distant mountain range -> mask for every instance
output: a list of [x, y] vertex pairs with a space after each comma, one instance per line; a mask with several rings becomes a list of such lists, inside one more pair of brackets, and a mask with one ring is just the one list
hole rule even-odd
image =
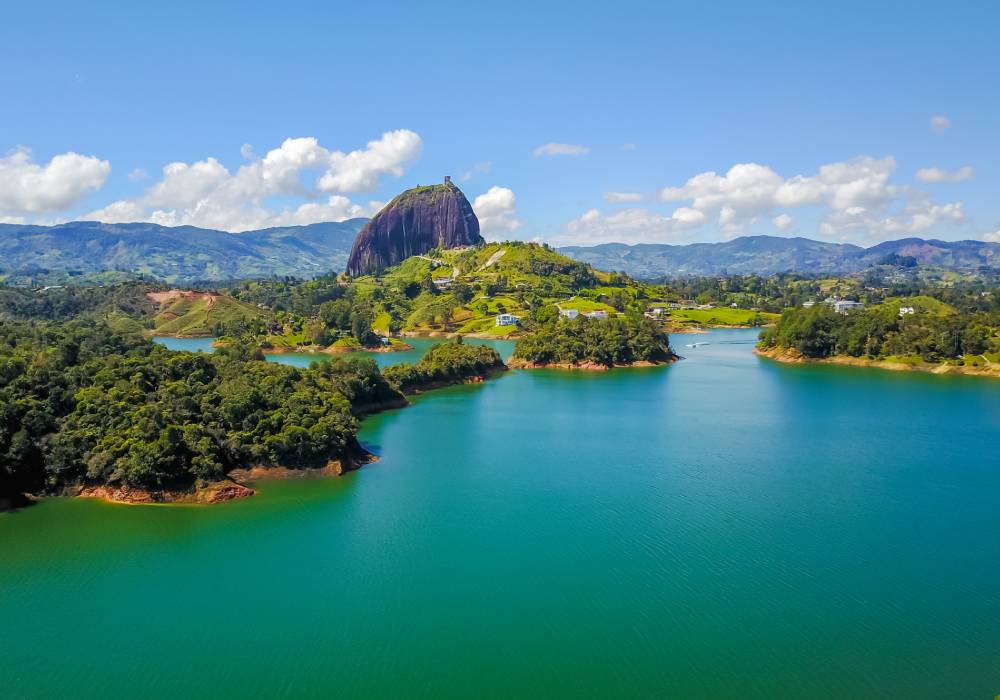
[[[149, 223], [107, 224], [96, 222], [74, 222], [53, 226], [0, 224], [0, 280], [43, 279], [42, 271], [85, 275], [113, 271], [146, 275], [170, 282], [208, 281], [283, 275], [306, 277], [345, 270], [352, 245], [367, 219], [359, 218], [341, 222], [274, 228], [238, 233], [192, 227], [166, 227]], [[724, 242], [681, 245], [651, 244], [605, 244], [591, 247], [571, 246], [560, 248], [559, 252], [602, 270], [622, 271], [639, 278], [735, 274], [795, 272], [805, 274], [849, 274], [882, 263], [928, 266], [959, 271], [987, 268], [1000, 273], [1000, 244], [968, 240], [952, 242], [911, 238], [885, 242], [868, 248], [799, 238], [748, 236]]]
[[614, 243], [589, 247], [573, 246], [559, 248], [561, 253], [604, 270], [624, 272], [638, 278], [740, 274], [774, 274], [784, 272], [807, 274], [847, 274], [885, 263], [939, 267], [948, 270], [976, 270], [987, 267], [1000, 272], [1000, 244], [977, 241], [945, 241], [910, 238], [884, 242], [868, 248], [806, 239], [769, 236], [747, 236], [724, 242], [680, 245], [654, 244], [629, 245]]
[[278, 275], [309, 277], [345, 268], [349, 251], [358, 232], [368, 220], [360, 218], [341, 222], [274, 228], [237, 233], [186, 226], [166, 227], [149, 223], [109, 224], [94, 222], [74, 222], [53, 226], [0, 224], [0, 276], [22, 277], [46, 270], [83, 274], [110, 271], [119, 271], [149, 275], [167, 281], [221, 280]]

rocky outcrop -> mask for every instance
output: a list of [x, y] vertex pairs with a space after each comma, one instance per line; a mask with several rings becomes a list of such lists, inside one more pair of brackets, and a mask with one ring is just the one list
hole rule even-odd
[[189, 503], [212, 504], [249, 497], [256, 493], [253, 489], [229, 479], [187, 489], [177, 490], [150, 490], [119, 484], [108, 484], [81, 486], [69, 489], [68, 494], [83, 498], [94, 498], [113, 503], [126, 504]]
[[469, 202], [458, 187], [445, 177], [445, 183], [438, 185], [417, 187], [406, 191], [396, 197], [364, 226], [356, 238], [349, 257], [346, 271], [349, 276], [375, 274], [414, 255], [420, 255], [438, 247], [449, 248], [482, 244], [478, 220]]

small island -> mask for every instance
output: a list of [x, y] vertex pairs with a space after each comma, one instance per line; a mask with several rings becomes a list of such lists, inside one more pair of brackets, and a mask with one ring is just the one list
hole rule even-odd
[[518, 340], [513, 356], [509, 363], [512, 368], [531, 369], [548, 368], [559, 369], [604, 370], [619, 367], [650, 366], [669, 363], [678, 359], [671, 349], [668, 337], [657, 323], [638, 315], [626, 315], [621, 317], [602, 319], [590, 319], [582, 316], [572, 320], [561, 319], [540, 328], [532, 334]]

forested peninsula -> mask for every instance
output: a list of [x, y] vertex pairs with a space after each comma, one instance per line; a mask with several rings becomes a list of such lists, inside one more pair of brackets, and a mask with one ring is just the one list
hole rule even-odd
[[993, 308], [992, 298], [981, 295], [977, 297], [954, 296], [953, 305], [929, 296], [895, 297], [874, 305], [838, 313], [830, 304], [816, 304], [810, 308], [797, 308], [784, 311], [776, 325], [763, 331], [756, 352], [779, 361], [792, 363], [815, 362], [950, 374], [965, 374], [1000, 377], [1000, 341], [995, 330], [1000, 326], [1000, 313]]
[[479, 381], [506, 368], [495, 350], [456, 343], [440, 343], [413, 366], [401, 366], [383, 375], [370, 357], [344, 356], [303, 369], [264, 361], [260, 351], [232, 343], [211, 354], [168, 351], [134, 330], [120, 330], [100, 318], [82, 318], [59, 323], [43, 321], [0, 321], [0, 503], [8, 507], [44, 495], [92, 495], [125, 502], [216, 501], [252, 495], [253, 490], [231, 479], [234, 470], [276, 467], [292, 470], [319, 469], [343, 473], [373, 458], [357, 442], [359, 415], [406, 404], [405, 394], [464, 381]]

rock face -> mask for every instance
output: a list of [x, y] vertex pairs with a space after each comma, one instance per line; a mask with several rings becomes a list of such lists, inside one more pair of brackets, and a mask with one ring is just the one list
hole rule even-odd
[[420, 186], [406, 191], [396, 197], [364, 226], [356, 238], [348, 260], [346, 271], [349, 276], [375, 274], [412, 256], [425, 253], [437, 247], [447, 248], [483, 244], [478, 220], [469, 202], [459, 188], [446, 177], [442, 185]]

